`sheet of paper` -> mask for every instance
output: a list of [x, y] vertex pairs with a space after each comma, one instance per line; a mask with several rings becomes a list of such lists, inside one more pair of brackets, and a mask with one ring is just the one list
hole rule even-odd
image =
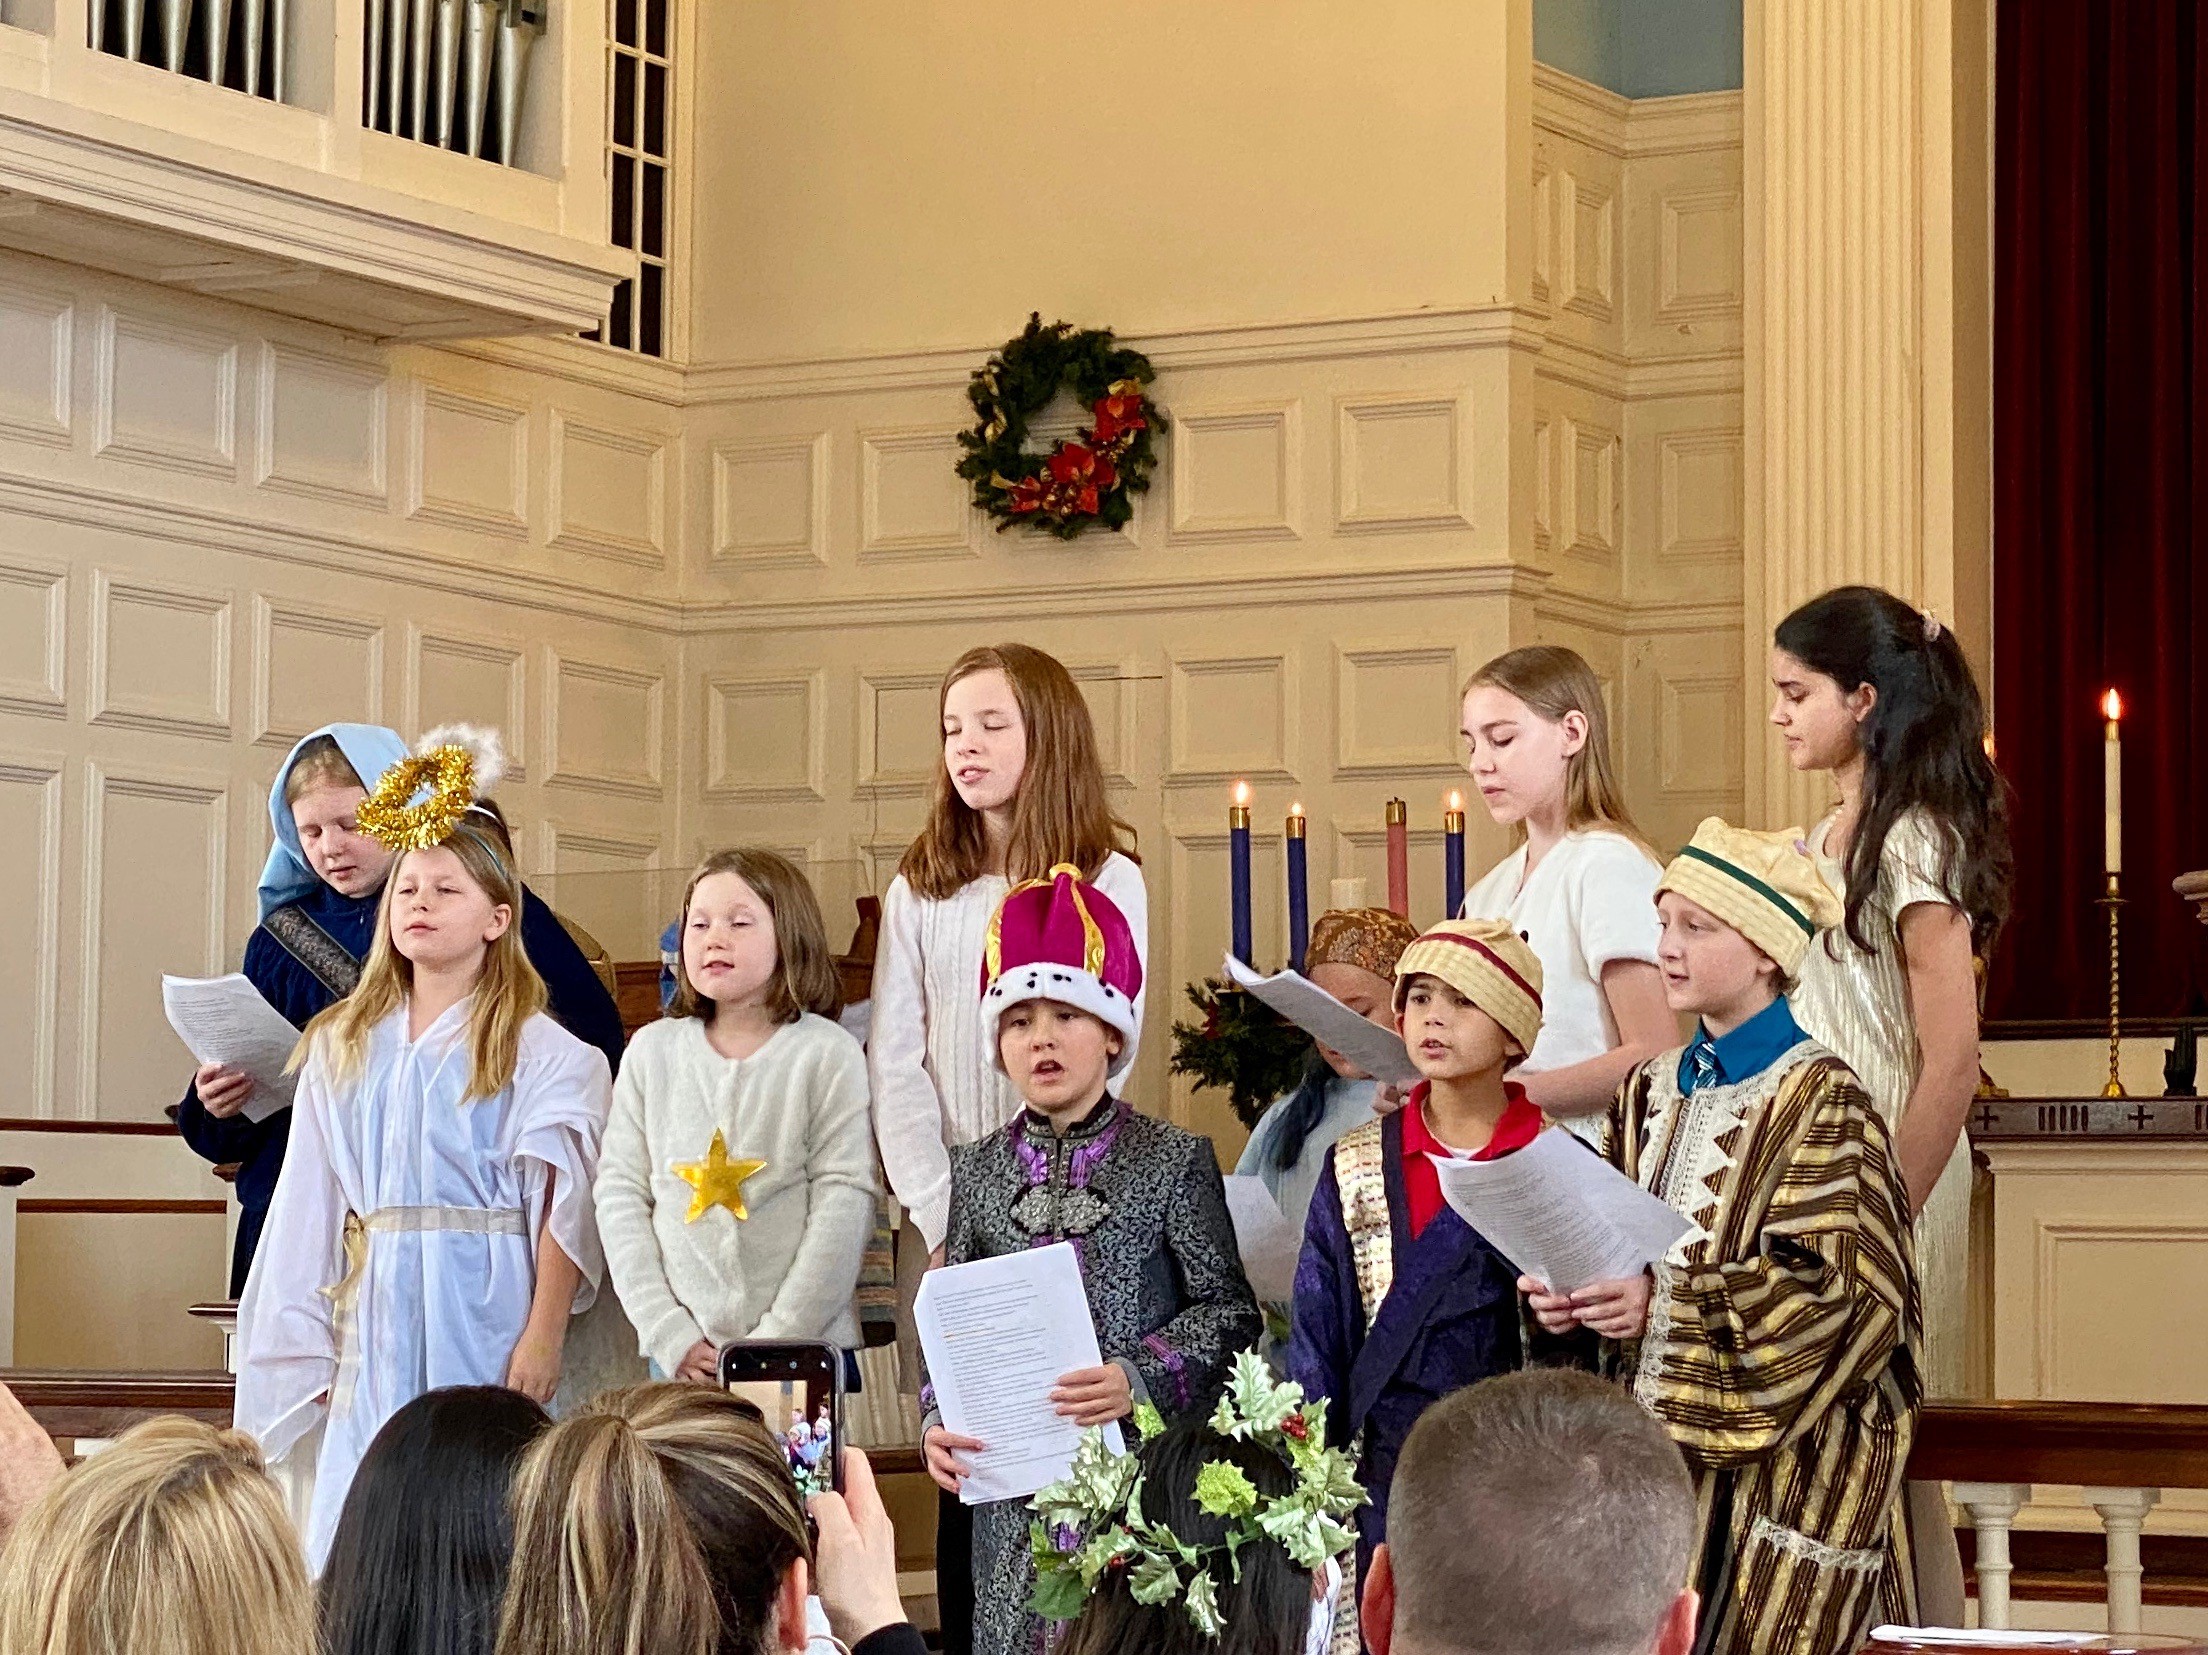
[[296, 1076], [283, 1072], [301, 1033], [269, 1003], [243, 974], [207, 979], [192, 979], [163, 975], [163, 1004], [172, 1027], [199, 1062], [231, 1065], [253, 1076], [255, 1084], [242, 1113], [257, 1123], [292, 1103]]
[[[983, 1441], [987, 1449], [965, 1456], [974, 1469], [960, 1492], [965, 1505], [1027, 1497], [1068, 1472], [1083, 1430], [1055, 1413], [1048, 1394], [1065, 1372], [1099, 1366], [1102, 1360], [1074, 1249], [1068, 1242], [935, 1270], [924, 1276], [915, 1301], [915, 1321], [944, 1425], [949, 1431]], [[1117, 1425], [1105, 1428], [1114, 1451], [1124, 1450]]]
[[1660, 1257], [1690, 1228], [1685, 1218], [1663, 1200], [1639, 1187], [1565, 1130], [1551, 1126], [1525, 1147], [1490, 1162], [1434, 1156], [1442, 1192], [1449, 1206], [1490, 1241], [1520, 1271], [1565, 1294], [1591, 1282], [1628, 1277]]
[[1228, 978], [1326, 1046], [1333, 1048], [1381, 1083], [1407, 1088], [1421, 1079], [1399, 1034], [1371, 1022], [1294, 971], [1286, 971], [1262, 977], [1230, 955], [1224, 960]]
[[1886, 1644], [1905, 1649], [1939, 1648], [1961, 1650], [2018, 1649], [2050, 1651], [2067, 1649], [2088, 1650], [2105, 1646], [2109, 1640], [2101, 1634], [1915, 1627], [1886, 1625], [1875, 1628], [1870, 1635], [1873, 1644]]
[[1283, 1213], [1271, 1191], [1259, 1177], [1236, 1174], [1225, 1178], [1226, 1196], [1244, 1269], [1260, 1303], [1284, 1304], [1289, 1301], [1302, 1241], [1301, 1235]]

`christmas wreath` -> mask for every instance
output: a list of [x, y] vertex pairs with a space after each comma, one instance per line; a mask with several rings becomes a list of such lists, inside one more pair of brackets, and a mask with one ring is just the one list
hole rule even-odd
[[[1117, 529], [1132, 518], [1132, 495], [1147, 490], [1156, 459], [1152, 437], [1167, 421], [1143, 390], [1156, 375], [1143, 353], [1116, 345], [1110, 329], [1077, 329], [1062, 321], [1044, 326], [1037, 312], [1020, 335], [1009, 341], [970, 378], [967, 394], [978, 418], [957, 440], [965, 451], [956, 473], [973, 483], [973, 504], [997, 522], [999, 532], [1025, 522], [1069, 541], [1091, 527]], [[1063, 390], [1091, 412], [1089, 423], [1046, 453], [1027, 449], [1028, 426]]]
[[1254, 1128], [1269, 1106], [1297, 1085], [1314, 1044], [1307, 1034], [1225, 978], [1213, 978], [1186, 985], [1186, 997], [1201, 1015], [1201, 1023], [1174, 1023], [1171, 1072], [1192, 1077], [1197, 1089], [1226, 1088], [1235, 1113], [1245, 1126]]

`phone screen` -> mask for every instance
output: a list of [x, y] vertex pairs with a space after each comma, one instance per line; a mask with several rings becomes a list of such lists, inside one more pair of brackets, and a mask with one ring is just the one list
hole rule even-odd
[[720, 1376], [725, 1389], [758, 1407], [768, 1428], [781, 1444], [803, 1497], [840, 1488], [843, 1429], [842, 1353], [826, 1343], [738, 1341], [721, 1349]]

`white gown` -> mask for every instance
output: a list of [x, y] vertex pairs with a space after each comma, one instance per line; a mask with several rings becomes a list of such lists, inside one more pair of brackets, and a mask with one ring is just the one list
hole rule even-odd
[[[333, 1084], [318, 1052], [307, 1061], [298, 1083], [289, 1148], [241, 1304], [235, 1418], [280, 1473], [289, 1455], [318, 1456], [304, 1538], [311, 1568], [320, 1574], [353, 1474], [375, 1434], [396, 1409], [433, 1388], [502, 1382], [534, 1297], [537, 1239], [545, 1225], [584, 1275], [573, 1310], [588, 1308], [604, 1275], [592, 1204], [592, 1182], [611, 1099], [606, 1058], [540, 1014], [523, 1027], [513, 1082], [496, 1096], [463, 1102], [471, 1061], [468, 1017], [472, 1002], [462, 1002], [410, 1042], [405, 1006], [372, 1030], [359, 1076]], [[357, 1273], [348, 1279], [348, 1219], [355, 1216]]]

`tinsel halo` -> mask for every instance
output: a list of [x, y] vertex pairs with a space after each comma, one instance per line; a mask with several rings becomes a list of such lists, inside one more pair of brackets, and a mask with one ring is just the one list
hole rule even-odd
[[355, 815], [360, 831], [395, 851], [423, 850], [444, 843], [477, 800], [494, 786], [505, 768], [497, 733], [461, 724], [439, 727], [424, 737], [413, 756], [388, 769]]

